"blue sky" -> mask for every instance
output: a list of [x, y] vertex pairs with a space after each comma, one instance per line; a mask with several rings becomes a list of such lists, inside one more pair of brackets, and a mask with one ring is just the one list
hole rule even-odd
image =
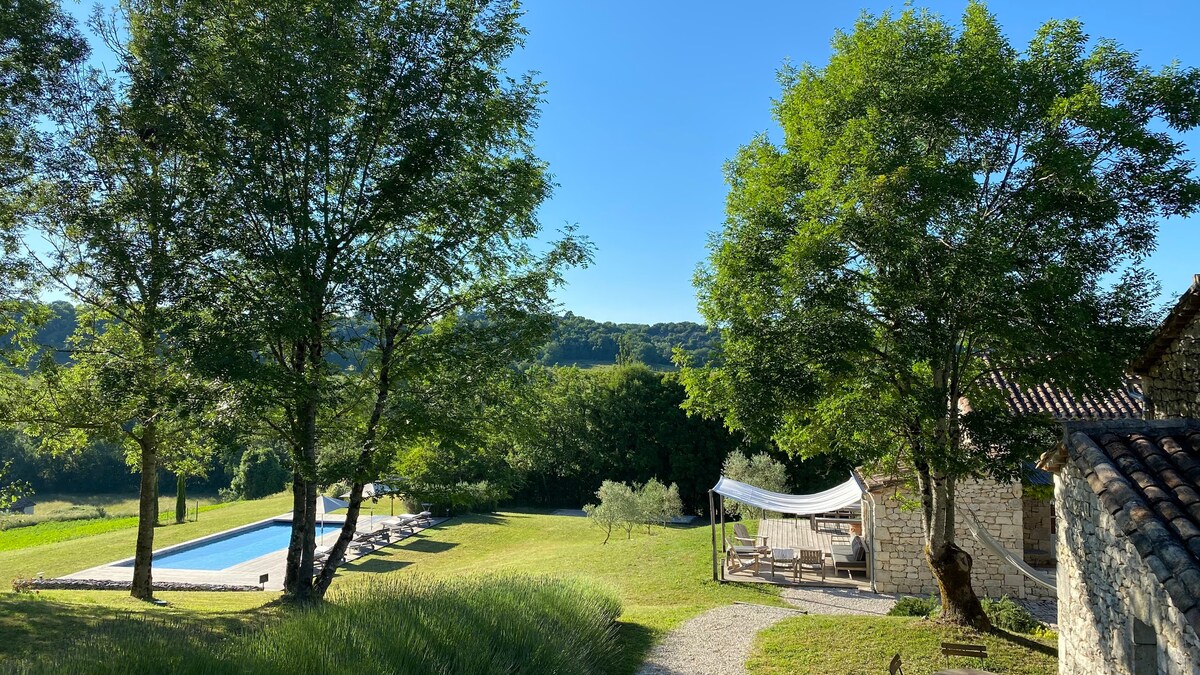
[[[598, 320], [645, 322], [699, 320], [692, 277], [697, 264], [705, 258], [708, 235], [722, 227], [724, 202], [723, 163], [758, 132], [775, 130], [770, 107], [779, 90], [775, 75], [785, 60], [823, 64], [830, 55], [829, 42], [836, 28], [850, 28], [861, 10], [903, 9], [901, 2], [694, 2], [525, 0], [527, 47], [511, 60], [513, 70], [538, 70], [549, 87], [537, 136], [538, 154], [549, 162], [559, 188], [541, 210], [542, 223], [549, 229], [575, 222], [598, 248], [593, 266], [568, 274], [569, 284], [558, 296], [564, 309]], [[1094, 0], [1090, 2], [989, 2], [1013, 44], [1025, 45], [1037, 27], [1050, 18], [1079, 18], [1092, 37], [1107, 37], [1141, 53], [1144, 63], [1156, 68], [1173, 60], [1200, 67], [1200, 43], [1193, 38], [1200, 7], [1184, 2]], [[1162, 225], [1158, 250], [1148, 263], [1164, 286], [1164, 300], [1176, 298], [1200, 269], [1199, 217]], [[919, 4], [957, 21], [966, 2], [927, 2]], [[1189, 144], [1200, 149], [1200, 133], [1190, 133]]]
[[[512, 72], [538, 71], [549, 87], [536, 136], [538, 155], [548, 161], [558, 187], [539, 213], [549, 231], [573, 223], [598, 247], [592, 267], [568, 273], [568, 285], [557, 294], [562, 308], [596, 320], [648, 323], [699, 319], [692, 277], [697, 265], [705, 259], [708, 237], [722, 226], [725, 192], [721, 166], [757, 133], [775, 131], [770, 102], [780, 93], [775, 73], [786, 60], [824, 64], [830, 55], [829, 41], [837, 28], [850, 28], [861, 10], [903, 9], [903, 2], [720, 1], [610, 0], [579, 2], [571, 0], [524, 0], [527, 44], [510, 62]], [[1111, 38], [1140, 53], [1145, 64], [1157, 68], [1174, 60], [1200, 67], [1200, 44], [1193, 36], [1200, 9], [1189, 2], [1094, 0], [1074, 2], [989, 2], [1014, 45], [1026, 45], [1036, 28], [1050, 18], [1080, 18], [1091, 36]], [[1162, 224], [1158, 250], [1148, 263], [1163, 285], [1165, 303], [1176, 298], [1200, 269], [1195, 253], [1200, 250], [1200, 216]], [[967, 3], [963, 1], [918, 4], [957, 21]], [[92, 2], [67, 6], [77, 16], [84, 19]], [[1186, 140], [1200, 150], [1200, 133], [1192, 132]]]

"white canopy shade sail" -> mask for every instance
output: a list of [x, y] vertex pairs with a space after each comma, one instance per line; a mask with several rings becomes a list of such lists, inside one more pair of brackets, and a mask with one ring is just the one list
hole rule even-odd
[[848, 481], [831, 489], [808, 495], [791, 495], [772, 492], [722, 476], [712, 491], [724, 496], [752, 506], [775, 512], [799, 515], [808, 515], [829, 512], [859, 504], [864, 490], [860, 481], [852, 473]]

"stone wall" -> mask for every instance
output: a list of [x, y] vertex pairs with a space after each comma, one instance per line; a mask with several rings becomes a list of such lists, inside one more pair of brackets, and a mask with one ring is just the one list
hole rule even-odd
[[1112, 517], [1099, 507], [1098, 500], [1075, 463], [1069, 460], [1059, 473], [1056, 483], [1058, 527], [1059, 673], [1065, 675], [1091, 675], [1095, 673], [1191, 675], [1197, 672], [1200, 655], [1200, 640], [1171, 601], [1160, 582], [1118, 527]]
[[1052, 499], [1042, 499], [1026, 496], [1022, 500], [1022, 508], [1024, 560], [1035, 567], [1053, 566], [1055, 553], [1055, 536], [1052, 530]]
[[[901, 508], [903, 500], [898, 497], [894, 488], [872, 491], [875, 506], [874, 544], [876, 589], [880, 592], [925, 595], [937, 592], [937, 588], [923, 555], [924, 543], [920, 511]], [[1001, 484], [991, 480], [961, 482], [956, 489], [956, 501], [960, 508], [969, 507], [975, 514], [980, 524], [1005, 547], [1013, 551], [1021, 551], [1023, 546], [1022, 505], [1021, 487], [1019, 483]], [[1026, 598], [1025, 578], [1020, 572], [977, 543], [960, 516], [956, 525], [956, 542], [973, 557], [972, 581], [977, 594], [989, 597], [999, 597], [1006, 594], [1015, 598]]]
[[1185, 418], [1200, 418], [1200, 315], [1197, 315], [1175, 340], [1169, 346], [1160, 358], [1142, 378], [1143, 391], [1146, 398], [1146, 417], [1152, 419]]

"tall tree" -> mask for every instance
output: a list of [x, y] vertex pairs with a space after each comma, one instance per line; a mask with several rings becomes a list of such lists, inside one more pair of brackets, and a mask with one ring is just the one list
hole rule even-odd
[[[216, 244], [223, 254], [208, 268], [213, 295], [226, 304], [205, 331], [208, 365], [240, 382], [261, 423], [289, 448], [293, 464], [293, 527], [284, 582], [287, 595], [301, 601], [321, 596], [332, 576], [332, 567], [314, 584], [315, 506], [318, 486], [334, 478], [323, 467], [323, 451], [353, 459], [340, 465], [354, 484], [347, 523], [330, 557], [335, 560], [352, 534], [363, 486], [388, 464], [389, 436], [409, 434], [405, 389], [425, 365], [452, 359], [469, 371], [472, 356], [503, 355], [549, 324], [526, 319], [549, 311], [549, 288], [558, 282], [561, 267], [586, 261], [589, 250], [569, 235], [538, 253], [529, 240], [540, 232], [533, 213], [550, 188], [543, 164], [530, 153], [529, 140], [541, 88], [528, 77], [508, 79], [502, 66], [523, 35], [515, 5], [494, 0], [447, 0], [441, 3], [237, 1], [220, 4], [180, 0], [174, 3], [133, 3], [150, 44], [171, 44], [185, 66], [171, 74], [180, 97], [174, 113], [217, 174], [225, 205]], [[350, 374], [337, 372], [331, 360], [355, 354], [361, 361]], [[493, 327], [469, 327], [458, 320], [469, 311], [485, 314]], [[364, 321], [357, 335], [334, 331], [336, 321], [358, 317]]]
[[923, 10], [861, 17], [851, 32], [837, 32], [828, 64], [785, 69], [775, 115], [784, 132], [780, 146], [761, 136], [742, 149], [728, 167], [727, 224], [713, 241], [709, 266], [698, 275], [702, 312], [723, 334], [720, 366], [686, 371], [692, 410], [723, 415], [728, 424], [774, 439], [799, 453], [843, 452], [861, 460], [885, 456], [911, 480], [920, 498], [926, 557], [942, 594], [945, 619], [964, 624], [988, 624], [970, 584], [971, 557], [955, 542], [955, 486], [974, 476], [1014, 479], [1039, 426], [1013, 417], [979, 377], [987, 368], [1000, 368], [1022, 384], [1053, 381], [1080, 393], [1117, 385], [1147, 317], [1155, 284], [1135, 267], [1154, 246], [1157, 219], [1192, 212], [1200, 192], [1182, 143], [1171, 133], [1194, 128], [1200, 113], [1200, 72], [1173, 65], [1153, 73], [1111, 40], [1091, 41], [1077, 21], [1048, 22], [1019, 53], [982, 5], [971, 3], [958, 28]]
[[87, 46], [82, 36], [56, 0], [17, 0], [0, 4], [0, 331], [17, 339], [8, 341], [11, 346], [22, 347], [37, 324], [49, 318], [45, 308], [36, 302], [36, 286], [30, 283], [31, 272], [22, 253], [23, 219], [30, 209], [35, 192], [33, 188], [38, 160], [50, 148], [47, 128], [65, 91], [70, 86], [72, 70], [87, 57]]
[[71, 298], [79, 307], [79, 326], [69, 342], [73, 361], [63, 366], [46, 354], [19, 400], [11, 401], [17, 417], [51, 451], [81, 447], [94, 437], [121, 443], [140, 474], [139, 517], [132, 590], [136, 598], [152, 599], [152, 560], [154, 529], [158, 519], [158, 471], [162, 466], [190, 464], [209, 452], [201, 420], [209, 389], [190, 372], [187, 356], [174, 336], [197, 263], [209, 250], [194, 224], [203, 208], [208, 176], [162, 112], [171, 100], [171, 55], [160, 46], [136, 43], [139, 28], [134, 20], [118, 28], [98, 18], [93, 26], [118, 56], [117, 77], [84, 70], [77, 72], [55, 115], [56, 133], [36, 164], [37, 194], [22, 223], [38, 234], [39, 244], [30, 243], [26, 263], [49, 286]]

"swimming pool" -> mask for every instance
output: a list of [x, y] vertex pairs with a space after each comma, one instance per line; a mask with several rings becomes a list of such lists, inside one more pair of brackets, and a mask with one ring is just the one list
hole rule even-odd
[[[291, 522], [273, 521], [194, 544], [184, 546], [154, 557], [153, 564], [155, 568], [220, 571], [273, 552], [287, 548], [291, 533]], [[329, 523], [323, 526], [318, 523], [318, 537], [327, 532], [339, 528], [341, 524]], [[121, 566], [132, 566], [131, 560]]]

